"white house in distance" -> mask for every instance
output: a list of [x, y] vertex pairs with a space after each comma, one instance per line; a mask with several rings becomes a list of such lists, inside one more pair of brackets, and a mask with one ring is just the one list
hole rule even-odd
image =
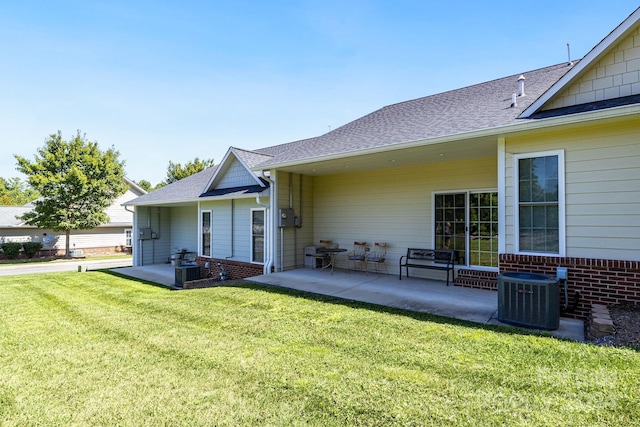
[[[304, 267], [304, 248], [325, 239], [350, 249], [355, 241], [388, 243], [387, 266], [391, 274], [398, 274], [400, 257], [410, 248], [450, 248], [456, 250], [456, 285], [494, 288], [497, 272], [528, 271], [555, 275], [557, 267], [567, 267], [569, 292], [581, 292], [576, 317], [585, 317], [592, 303], [640, 302], [640, 12], [639, 8], [579, 61], [554, 65], [443, 93], [389, 105], [321, 136], [251, 151], [231, 148], [218, 166], [126, 203], [135, 208], [133, 253], [135, 266], [166, 262], [172, 253], [184, 249], [197, 253], [203, 276], [222, 262], [232, 279]], [[414, 271], [413, 276], [442, 276], [442, 272]], [[445, 223], [451, 223], [452, 237], [444, 236]], [[295, 217], [293, 221], [280, 219], [282, 213]]]
[[[125, 193], [114, 200], [106, 212], [110, 219], [110, 222], [93, 229], [72, 231], [70, 238], [70, 250], [75, 250], [77, 255], [111, 254], [117, 251], [130, 251], [132, 244], [133, 211], [125, 207], [124, 203], [148, 193], [126, 177], [125, 181], [129, 187]], [[34, 208], [31, 204], [23, 206], [0, 206], [0, 242], [26, 242], [31, 241], [43, 243], [43, 253], [56, 255], [64, 254], [65, 246], [65, 234], [25, 224], [19, 217]]]

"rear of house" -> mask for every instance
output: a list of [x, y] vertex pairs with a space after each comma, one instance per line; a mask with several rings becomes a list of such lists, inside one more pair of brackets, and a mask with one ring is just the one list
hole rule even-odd
[[[531, 271], [555, 275], [557, 267], [567, 267], [570, 295], [580, 294], [574, 317], [585, 317], [592, 302], [640, 303], [640, 13], [638, 9], [578, 63], [554, 65], [453, 91], [390, 105], [318, 137], [250, 151], [231, 148], [219, 166], [130, 202], [136, 208], [134, 264], [164, 262], [181, 249], [196, 254], [203, 276], [216, 276], [218, 263], [226, 265], [232, 279], [304, 267], [306, 247], [327, 239], [343, 248], [352, 248], [355, 241], [388, 244], [386, 264], [390, 274], [398, 274], [398, 261], [409, 247], [454, 249], [456, 253], [456, 285], [495, 288], [499, 271]], [[413, 275], [440, 278], [443, 272], [420, 270]], [[346, 267], [346, 258], [337, 256], [338, 267]], [[293, 215], [294, 221], [284, 221], [282, 215]], [[139, 240], [140, 230], [152, 230]]]

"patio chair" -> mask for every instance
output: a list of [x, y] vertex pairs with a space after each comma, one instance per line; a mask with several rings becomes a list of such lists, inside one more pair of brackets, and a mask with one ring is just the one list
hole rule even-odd
[[360, 269], [366, 271], [366, 258], [367, 242], [354, 242], [354, 247], [352, 251], [348, 253], [348, 271], [351, 267], [352, 262], [353, 264], [353, 269], [357, 270], [356, 266], [360, 263]]
[[388, 275], [388, 270], [386, 264], [386, 257], [387, 243], [380, 243], [376, 242], [374, 245], [374, 250], [369, 253], [366, 257], [366, 266], [371, 263], [375, 266], [376, 273], [379, 274], [383, 268]]

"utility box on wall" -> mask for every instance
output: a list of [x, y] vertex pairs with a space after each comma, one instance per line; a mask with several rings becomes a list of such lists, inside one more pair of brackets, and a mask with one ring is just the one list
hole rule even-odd
[[144, 240], [157, 239], [157, 233], [153, 232], [154, 231], [150, 228], [143, 228], [139, 229], [139, 238], [140, 240]]
[[296, 225], [295, 220], [295, 213], [294, 209], [290, 208], [280, 208], [279, 211], [279, 227], [283, 228], [286, 227], [293, 227]]

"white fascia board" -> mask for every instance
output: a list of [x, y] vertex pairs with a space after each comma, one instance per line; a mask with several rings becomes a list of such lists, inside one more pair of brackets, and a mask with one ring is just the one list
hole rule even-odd
[[603, 54], [607, 53], [608, 49], [634, 29], [635, 25], [640, 19], [640, 8], [638, 8], [624, 21], [597, 45], [569, 71], [563, 76], [521, 114], [519, 118], [527, 118], [536, 112], [548, 101], [568, 85], [586, 69], [594, 64]]

